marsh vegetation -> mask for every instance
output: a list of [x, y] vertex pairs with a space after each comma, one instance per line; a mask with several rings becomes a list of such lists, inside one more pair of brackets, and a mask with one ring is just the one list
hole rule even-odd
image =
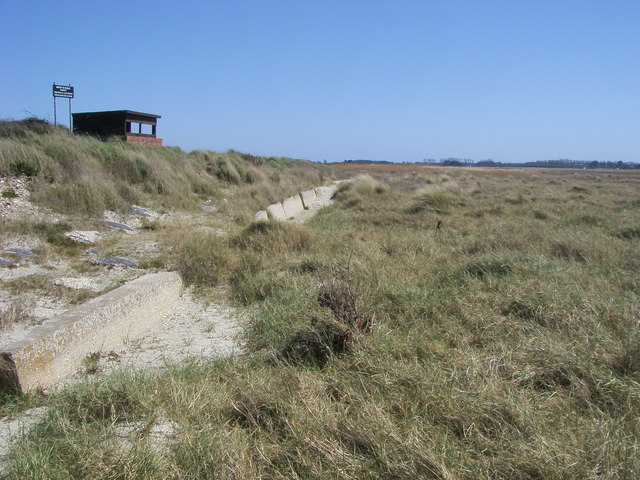
[[[452, 169], [428, 167], [348, 165], [334, 175], [359, 178], [337, 192], [336, 203], [303, 225], [238, 221], [226, 237], [204, 233], [194, 225], [183, 224], [180, 231], [158, 231], [170, 265], [198, 287], [225, 285], [229, 301], [247, 307], [246, 341], [252, 354], [242, 358], [200, 359], [159, 372], [129, 372], [92, 379], [39, 400], [13, 399], [4, 405], [8, 412], [22, 401], [49, 405], [48, 418], [13, 448], [10, 478], [492, 478], [518, 479], [605, 478], [630, 479], [640, 477], [640, 238], [640, 175], [636, 172]], [[187, 154], [201, 162], [206, 162], [204, 154]], [[230, 184], [243, 181], [225, 173]]]

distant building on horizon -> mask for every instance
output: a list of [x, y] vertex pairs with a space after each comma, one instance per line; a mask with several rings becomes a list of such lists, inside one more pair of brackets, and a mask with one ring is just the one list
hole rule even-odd
[[73, 131], [105, 138], [116, 136], [121, 138], [127, 142], [145, 146], [158, 147], [162, 146], [162, 139], [156, 137], [157, 121], [162, 116], [153, 114], [127, 110], [73, 113]]

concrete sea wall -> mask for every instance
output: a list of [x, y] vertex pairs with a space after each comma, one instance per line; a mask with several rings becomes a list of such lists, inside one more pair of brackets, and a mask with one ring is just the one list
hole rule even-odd
[[0, 391], [15, 392], [50, 387], [69, 375], [78, 371], [88, 353], [113, 350], [142, 333], [159, 320], [180, 296], [183, 286], [180, 276], [174, 272], [164, 272], [143, 276], [49, 320], [31, 332], [28, 337], [0, 349]]
[[293, 218], [297, 216], [305, 210], [307, 210], [316, 205], [320, 197], [318, 191], [325, 188], [333, 189], [333, 187], [318, 187], [317, 189], [313, 189], [301, 192], [282, 201], [268, 206], [266, 210], [257, 212], [254, 216], [255, 220], [260, 221], [264, 221], [268, 219], [277, 220], [285, 220]]

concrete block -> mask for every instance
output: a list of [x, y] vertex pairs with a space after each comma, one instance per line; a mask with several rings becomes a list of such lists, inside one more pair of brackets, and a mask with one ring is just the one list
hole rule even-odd
[[92, 231], [71, 231], [64, 234], [67, 238], [79, 243], [94, 244], [99, 240], [109, 235], [110, 234], [106, 232]]
[[257, 221], [266, 221], [268, 220], [268, 216], [266, 211], [259, 211], [254, 215], [254, 219]]
[[113, 350], [141, 334], [158, 321], [180, 296], [182, 289], [182, 280], [176, 272], [164, 272], [143, 276], [116, 289], [46, 321], [39, 327], [30, 332], [26, 338], [0, 348], [0, 391], [17, 392], [50, 387], [69, 375], [79, 370], [88, 353]]
[[299, 194], [301, 199], [303, 203], [304, 208], [308, 209], [309, 208], [315, 204], [317, 200], [317, 196], [316, 195], [315, 190], [307, 190], [309, 191], [304, 191]]
[[283, 208], [282, 202], [276, 204], [268, 205], [267, 210], [268, 215], [271, 219], [278, 220], [286, 220], [287, 216]]
[[282, 205], [287, 219], [295, 216], [304, 211], [304, 207], [300, 195], [295, 195], [282, 201]]
[[336, 186], [321, 186], [314, 189], [317, 197], [319, 201], [325, 201], [331, 199], [336, 190]]

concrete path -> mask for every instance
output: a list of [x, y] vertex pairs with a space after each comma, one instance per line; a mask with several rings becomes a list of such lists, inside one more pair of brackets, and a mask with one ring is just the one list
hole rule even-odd
[[134, 369], [163, 368], [169, 365], [200, 358], [243, 354], [245, 350], [241, 342], [240, 335], [242, 330], [238, 320], [240, 313], [230, 308], [214, 304], [207, 304], [194, 297], [192, 289], [187, 289], [179, 299], [153, 327], [140, 336], [131, 340], [128, 344], [100, 357], [98, 371], [106, 373], [119, 368]]

